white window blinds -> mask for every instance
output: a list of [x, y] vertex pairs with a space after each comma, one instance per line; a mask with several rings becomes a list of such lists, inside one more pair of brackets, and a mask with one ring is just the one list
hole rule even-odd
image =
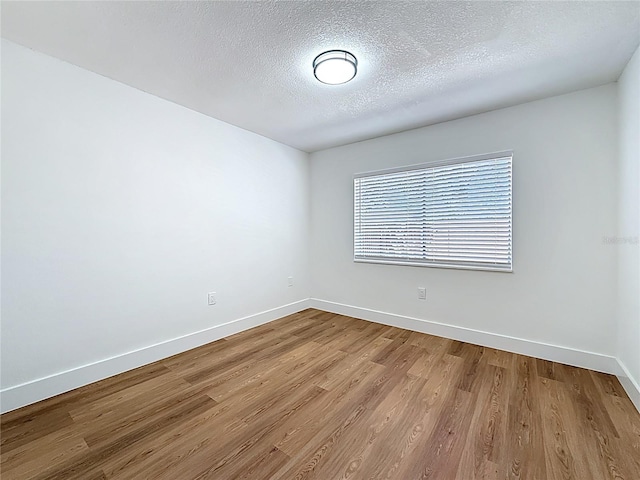
[[459, 159], [394, 170], [357, 175], [354, 179], [354, 260], [359, 261], [507, 271], [512, 271], [512, 154], [504, 153]]

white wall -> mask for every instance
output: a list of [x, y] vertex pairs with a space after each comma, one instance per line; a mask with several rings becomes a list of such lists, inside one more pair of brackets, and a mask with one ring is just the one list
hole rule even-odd
[[[36, 52], [2, 40], [2, 386], [5, 411], [21, 400], [9, 397], [11, 387], [308, 298], [309, 171], [307, 154]], [[217, 291], [219, 304], [207, 307], [206, 296], [209, 291]], [[85, 378], [115, 373], [106, 368]], [[26, 397], [53, 394], [37, 389]], [[294, 287], [286, 286], [289, 275], [294, 276]], [[275, 318], [287, 309], [274, 312]]]
[[628, 380], [622, 382], [640, 410], [640, 246], [637, 239], [640, 234], [640, 49], [635, 53], [619, 80], [619, 129], [620, 133], [619, 156], [619, 216], [618, 235], [620, 243], [616, 245], [618, 252], [618, 356], [625, 369]]
[[[566, 348], [560, 351], [569, 354], [562, 360], [611, 371], [615, 347], [616, 249], [602, 240], [616, 231], [616, 153], [617, 149], [616, 84], [608, 85], [311, 154], [311, 239], [312, 295], [318, 300], [313, 305], [394, 321], [392, 316], [378, 316], [367, 309], [446, 324], [456, 328], [425, 327], [425, 331], [443, 332], [467, 339], [499, 339], [494, 344], [517, 350], [532, 343], [470, 333], [467, 328]], [[353, 263], [352, 177], [354, 173], [511, 149], [513, 150], [514, 274]], [[418, 286], [426, 286], [428, 301], [417, 300]], [[335, 304], [345, 304], [361, 308], [356, 310]], [[583, 354], [575, 349], [605, 356]], [[545, 355], [534, 347], [530, 352]]]

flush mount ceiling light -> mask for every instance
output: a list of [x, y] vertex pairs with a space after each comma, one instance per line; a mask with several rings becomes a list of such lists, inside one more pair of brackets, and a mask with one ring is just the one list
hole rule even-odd
[[320, 54], [314, 59], [313, 64], [314, 75], [320, 82], [331, 85], [336, 85], [345, 83], [353, 79], [357, 72], [357, 61], [356, 57], [347, 51], [339, 50], [332, 50]]

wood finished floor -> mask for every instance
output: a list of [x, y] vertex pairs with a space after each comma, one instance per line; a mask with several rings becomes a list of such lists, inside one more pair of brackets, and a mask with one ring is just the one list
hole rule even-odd
[[9, 413], [1, 417], [1, 479], [315, 479], [429, 479], [446, 480], [503, 479], [566, 480], [640, 479], [640, 416], [613, 376], [313, 310], [309, 310]]

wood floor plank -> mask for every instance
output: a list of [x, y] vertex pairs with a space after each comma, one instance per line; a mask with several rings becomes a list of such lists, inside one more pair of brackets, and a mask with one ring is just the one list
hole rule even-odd
[[365, 362], [358, 365], [357, 369], [351, 371], [349, 377], [343, 378], [341, 383], [332, 385], [332, 389], [315, 403], [308, 406], [310, 414], [290, 418], [281, 425], [277, 433], [277, 439], [275, 445], [291, 457], [302, 450], [313, 438], [321, 435], [321, 431], [331, 424], [335, 425], [344, 420], [350, 415], [352, 405], [365, 394], [384, 373], [384, 367], [372, 362]]
[[52, 410], [43, 409], [42, 413], [37, 413], [26, 415], [20, 420], [7, 422], [7, 426], [2, 426], [0, 438], [0, 449], [4, 453], [28, 444], [37, 440], [42, 437], [74, 424], [68, 411], [63, 408], [57, 408]]
[[[588, 460], [580, 451], [574, 452], [576, 448], [576, 437], [571, 425], [576, 419], [572, 409], [566, 407], [569, 399], [562, 384], [554, 380], [548, 375], [543, 375], [538, 378], [539, 392], [541, 400], [542, 429], [545, 441], [544, 441], [547, 474], [550, 480], [578, 480], [582, 478], [587, 478], [591, 475], [588, 469]], [[544, 372], [548, 373], [546, 367]]]
[[45, 479], [49, 480], [58, 479], [83, 479], [87, 475], [97, 475], [96, 471], [101, 469], [102, 463], [112, 456], [117, 454], [171, 426], [190, 418], [207, 409], [216, 405], [212, 399], [203, 395], [183, 403], [160, 421], [145, 425], [122, 436], [116, 437], [109, 443], [100, 447], [91, 449], [87, 455], [79, 458], [74, 458], [64, 463], [52, 472], [33, 477], [39, 480]]
[[[435, 427], [428, 436], [424, 436], [417, 448], [419, 451], [426, 452], [424, 456], [403, 463], [398, 470], [397, 478], [416, 478], [427, 479], [454, 478], [458, 469], [458, 460], [462, 454], [474, 404], [475, 395], [471, 393], [452, 386], [443, 401], [443, 407], [439, 414]], [[456, 461], [452, 462], [453, 457]]]
[[[183, 422], [174, 425], [158, 433], [144, 442], [140, 442], [111, 456], [102, 463], [102, 468], [108, 478], [132, 478], [145, 477], [145, 472], [153, 468], [154, 463], [163, 461], [169, 455], [189, 455], [211, 442], [218, 442], [225, 437], [228, 431], [247, 427], [235, 416], [231, 405], [225, 404], [218, 404], [204, 410]], [[179, 458], [175, 463], [179, 466]], [[216, 434], [212, 435], [213, 430]]]
[[564, 368], [565, 378], [570, 379], [570, 391], [577, 416], [578, 423], [582, 431], [583, 441], [586, 447], [590, 449], [590, 462], [593, 467], [593, 471], [603, 479], [611, 479], [630, 478], [631, 472], [627, 472], [627, 461], [618, 447], [620, 443], [620, 435], [612, 420], [610, 415], [601, 399], [597, 388], [589, 371], [582, 369], [570, 369]]
[[507, 448], [506, 437], [508, 402], [508, 393], [506, 381], [507, 372], [505, 368], [487, 365], [478, 394], [463, 453], [457, 472], [456, 480], [472, 480], [498, 477], [498, 471], [499, 453]]
[[355, 398], [355, 402], [346, 405], [334, 415], [340, 420], [325, 424], [311, 440], [298, 451], [289, 453], [292, 457], [291, 465], [277, 473], [278, 478], [315, 478], [315, 470], [316, 466], [323, 464], [333, 455], [341, 443], [340, 439], [353, 430], [366, 429], [367, 421], [371, 412], [375, 409], [406, 375], [407, 371], [423, 350], [407, 344], [404, 350], [398, 353], [396, 360], [379, 375], [374, 381], [369, 383], [365, 391]]
[[462, 480], [580, 480], [640, 480], [640, 416], [615, 377], [599, 373], [449, 339], [427, 335], [318, 310], [310, 309], [0, 416], [0, 477], [8, 479], [205, 479], [288, 480], [295, 479], [406, 480], [423, 479]]
[[174, 479], [180, 474], [190, 478], [232, 478], [235, 471], [249, 464], [254, 452], [270, 445], [263, 441], [282, 421], [319, 395], [323, 395], [324, 391], [317, 387], [302, 387], [293, 395], [279, 395], [272, 405], [270, 415], [248, 415], [249, 420], [254, 420], [250, 426], [243, 418], [238, 424], [244, 428], [228, 429], [223, 437], [211, 439], [211, 431], [200, 430], [200, 441], [195, 442], [198, 448], [193, 448], [192, 442], [183, 443], [183, 450], [176, 449], [174, 445], [169, 445], [167, 451], [158, 456], [159, 460], [143, 469], [139, 469], [135, 474], [124, 478], [135, 478]]
[[514, 354], [501, 350], [490, 348], [485, 348], [485, 354], [488, 364], [500, 367], [509, 369], [513, 363]]
[[422, 378], [409, 375], [404, 375], [401, 380], [369, 415], [366, 421], [368, 426], [366, 433], [359, 429], [351, 429], [340, 440], [336, 451], [316, 468], [315, 474], [317, 478], [348, 478], [360, 473], [365, 477], [370, 475], [366, 470], [372, 467], [374, 476], [377, 470], [382, 470], [388, 463], [396, 457], [395, 449], [402, 447], [396, 442], [400, 437], [399, 433], [413, 430], [413, 426], [421, 417], [419, 412], [421, 392], [426, 380]]
[[507, 479], [535, 480], [547, 477], [543, 438], [542, 421], [537, 384], [536, 362], [533, 358], [516, 355], [514, 359], [514, 364], [511, 379], [511, 385], [508, 415], [508, 436], [507, 440], [508, 448], [504, 452], [502, 463], [506, 470]]
[[624, 464], [624, 468], [627, 473], [626, 478], [640, 478], [640, 416], [636, 415], [634, 407], [628, 397], [615, 395], [603, 395], [602, 400], [613, 421], [620, 435], [618, 442], [623, 448], [616, 448], [616, 451], [623, 453], [617, 457]]
[[2, 478], [6, 480], [28, 478], [39, 474], [47, 470], [55, 469], [60, 463], [88, 452], [89, 448], [80, 432], [71, 426], [56, 431], [15, 449], [2, 453]]

